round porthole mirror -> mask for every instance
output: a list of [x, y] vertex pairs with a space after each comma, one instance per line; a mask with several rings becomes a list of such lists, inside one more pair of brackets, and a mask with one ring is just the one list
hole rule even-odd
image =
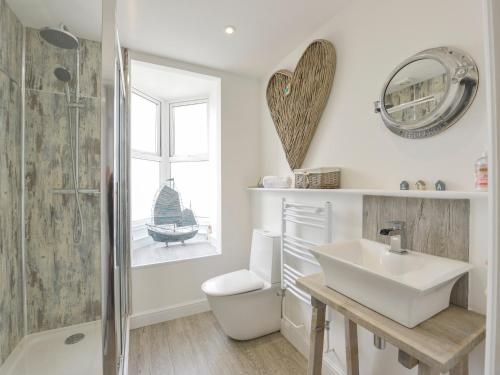
[[461, 51], [446, 47], [441, 47], [423, 51], [409, 58], [399, 65], [390, 75], [383, 88], [380, 100], [375, 103], [375, 111], [381, 115], [383, 121], [389, 130], [398, 135], [407, 138], [422, 138], [434, 135], [453, 125], [461, 117], [471, 104], [477, 91], [478, 81], [478, 74], [477, 67], [472, 58]]

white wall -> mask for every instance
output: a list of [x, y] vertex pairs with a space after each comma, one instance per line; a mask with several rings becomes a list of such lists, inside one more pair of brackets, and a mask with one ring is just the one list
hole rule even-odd
[[251, 232], [249, 196], [244, 187], [257, 183], [259, 173], [259, 125], [260, 119], [259, 80], [162, 58], [134, 53], [133, 58], [221, 78], [221, 193], [222, 197], [221, 216], [221, 255], [132, 269], [132, 311], [134, 315], [140, 315], [148, 312], [165, 310], [205, 299], [200, 287], [202, 282], [216, 275], [248, 266]]
[[402, 178], [414, 182], [421, 178], [433, 184], [438, 179], [444, 180], [451, 190], [469, 190], [473, 188], [473, 166], [475, 161], [485, 149], [487, 125], [484, 82], [480, 83], [477, 97], [469, 110], [459, 122], [441, 134], [424, 140], [407, 140], [390, 133], [382, 123], [379, 115], [373, 113], [373, 102], [379, 98], [383, 83], [394, 68], [407, 57], [424, 49], [445, 45], [459, 48], [468, 52], [475, 60], [479, 69], [480, 80], [484, 79], [484, 61], [481, 6], [474, 0], [412, 1], [390, 0], [375, 1], [361, 0], [355, 2], [294, 50], [269, 73], [261, 89], [263, 112], [262, 135], [262, 173], [267, 174], [285, 174], [290, 172], [268, 111], [264, 93], [268, 77], [277, 69], [288, 68], [293, 70], [300, 56], [311, 40], [322, 37], [333, 42], [337, 52], [337, 66], [332, 93], [304, 163], [302, 167], [333, 166], [343, 167], [342, 182], [344, 187], [397, 188]]
[[[430, 185], [439, 179], [444, 180], [449, 190], [473, 190], [473, 164], [488, 145], [488, 135], [484, 75], [484, 53], [482, 8], [475, 0], [410, 1], [392, 0], [371, 1], [360, 0], [353, 3], [294, 50], [270, 71], [261, 85], [262, 120], [261, 141], [262, 146], [261, 165], [262, 174], [282, 175], [291, 174], [270, 116], [265, 99], [265, 90], [268, 79], [274, 71], [284, 68], [293, 70], [303, 51], [313, 39], [322, 38], [332, 41], [336, 48], [338, 60], [332, 94], [302, 167], [337, 166], [342, 168], [342, 183], [344, 188], [368, 188], [397, 189], [402, 179], [412, 182], [422, 178]], [[421, 140], [407, 140], [394, 135], [382, 123], [379, 116], [373, 113], [373, 102], [379, 98], [383, 83], [394, 67], [409, 56], [422, 50], [443, 45], [464, 49], [474, 58], [479, 68], [480, 82], [478, 94], [470, 109], [458, 123], [438, 136]], [[292, 200], [318, 203], [330, 200], [333, 205], [334, 216], [333, 231], [334, 239], [351, 239], [361, 236], [361, 196], [349, 195], [293, 193], [288, 194], [255, 192], [252, 195], [252, 225], [272, 230], [279, 229], [280, 200], [283, 195]], [[483, 198], [471, 201], [470, 260], [476, 267], [470, 278], [470, 309], [484, 313], [487, 305], [485, 297], [488, 226], [488, 200]], [[373, 347], [371, 335], [360, 329], [360, 373], [372, 375], [415, 374], [416, 370], [408, 371], [397, 363], [397, 350], [389, 345], [386, 351], [378, 351]], [[305, 325], [305, 331], [296, 335], [307, 337], [309, 315], [303, 306], [289, 302], [286, 305], [297, 326]], [[333, 345], [342, 362], [344, 357], [343, 320], [335, 314], [333, 326]], [[484, 347], [480, 346], [471, 356], [471, 374], [483, 374]]]

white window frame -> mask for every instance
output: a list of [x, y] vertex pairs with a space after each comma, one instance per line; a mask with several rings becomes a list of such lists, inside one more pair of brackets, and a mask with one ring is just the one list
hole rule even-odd
[[161, 101], [144, 93], [136, 88], [132, 88], [131, 95], [137, 95], [153, 103], [157, 106], [156, 125], [155, 133], [156, 139], [156, 152], [150, 152], [138, 150], [131, 149], [132, 154], [139, 155], [135, 157], [146, 159], [154, 156], [161, 157], [162, 151], [162, 146], [161, 137], [162, 131], [161, 126], [162, 110]]
[[[199, 99], [177, 101], [169, 103], [169, 153], [168, 162], [169, 176], [171, 176], [170, 169], [172, 163], [183, 162], [210, 162], [209, 153], [210, 155], [210, 126], [209, 121], [210, 112], [209, 98], [203, 98]], [[174, 109], [177, 107], [186, 106], [206, 103], [207, 107], [207, 119], [206, 123], [207, 133], [207, 153], [188, 155], [175, 155], [175, 130]], [[197, 217], [203, 219], [208, 219], [208, 217], [198, 216]]]
[[[209, 98], [204, 98], [200, 99], [181, 101], [171, 102], [169, 106], [169, 163], [184, 162], [209, 161], [209, 148], [210, 146], [209, 141], [210, 137], [209, 130], [210, 132], [209, 119]], [[206, 124], [207, 132], [207, 152], [202, 154], [186, 155], [175, 155], [175, 130], [174, 109], [177, 107], [188, 106], [198, 104], [207, 104], [207, 120]]]
[[[209, 99], [205, 98], [170, 102], [159, 100], [132, 87], [132, 95], [136, 94], [157, 104], [158, 110], [156, 126], [157, 136], [157, 153], [152, 153], [131, 149], [131, 158], [159, 162], [160, 168], [160, 183], [168, 180], [171, 176], [171, 164], [178, 162], [209, 162], [210, 135], [209, 114]], [[202, 154], [188, 155], [173, 155], [175, 147], [174, 140], [175, 131], [174, 108], [182, 106], [193, 105], [196, 104], [207, 104], [207, 152]], [[134, 229], [139, 229], [145, 226], [149, 219], [142, 219], [131, 222]], [[206, 217], [199, 216], [202, 220]], [[168, 115], [164, 112], [168, 111]]]
[[[168, 148], [166, 151], [165, 143], [162, 139], [163, 132], [162, 129], [163, 126], [162, 121], [162, 102], [159, 100], [135, 88], [131, 88], [131, 95], [138, 95], [147, 100], [155, 103], [157, 107], [156, 124], [156, 152], [149, 152], [131, 149], [131, 159], [139, 159], [157, 162], [159, 163], [159, 178], [160, 182], [165, 180], [167, 171], [165, 171], [164, 164], [165, 154], [168, 155]], [[132, 221], [132, 226], [134, 228], [143, 226], [148, 222], [148, 218]]]

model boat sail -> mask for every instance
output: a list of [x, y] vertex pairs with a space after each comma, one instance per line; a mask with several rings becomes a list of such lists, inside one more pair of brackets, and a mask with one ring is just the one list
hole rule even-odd
[[183, 243], [187, 240], [192, 238], [198, 233], [198, 224], [192, 209], [182, 208], [182, 203], [179, 194], [174, 188], [173, 179], [169, 179], [167, 183], [160, 188], [155, 198], [152, 209], [152, 223], [147, 225], [148, 233], [154, 241], [161, 242], [165, 242], [167, 246], [171, 242], [179, 242]]

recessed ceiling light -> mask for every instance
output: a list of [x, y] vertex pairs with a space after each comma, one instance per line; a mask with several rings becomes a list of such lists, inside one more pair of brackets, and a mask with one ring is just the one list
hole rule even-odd
[[230, 35], [234, 33], [235, 31], [235, 27], [233, 26], [227, 25], [229, 26], [226, 26], [224, 30], [226, 34]]

